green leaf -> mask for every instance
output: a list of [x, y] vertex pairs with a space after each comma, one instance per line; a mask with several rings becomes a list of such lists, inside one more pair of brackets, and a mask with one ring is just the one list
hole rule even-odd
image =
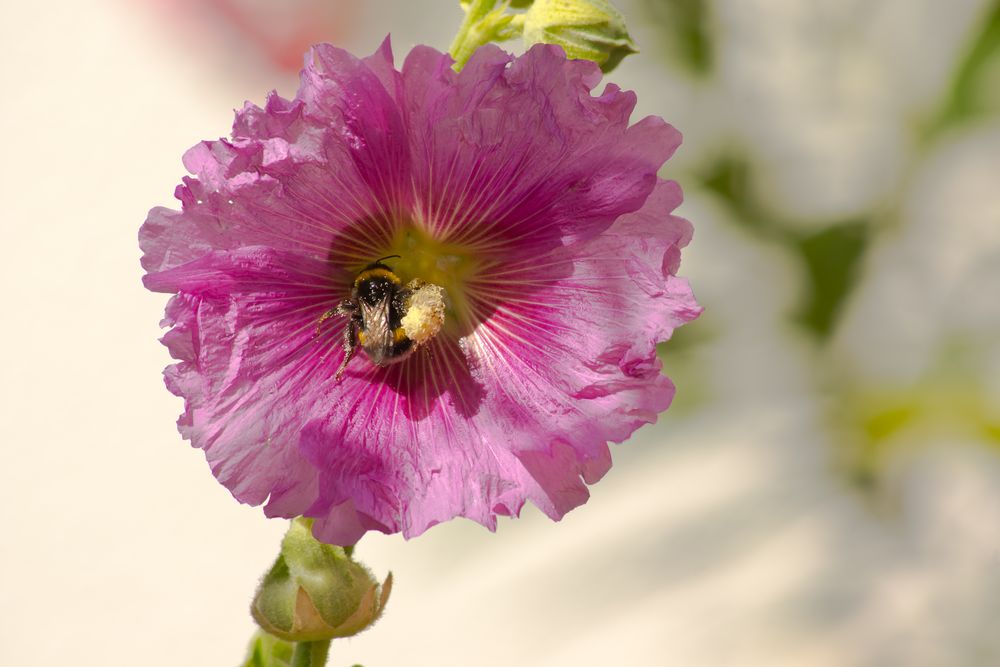
[[711, 6], [708, 0], [645, 0], [646, 9], [660, 29], [663, 38], [662, 43], [674, 61], [692, 74], [705, 77], [713, 72], [715, 54], [712, 36], [712, 17]]
[[809, 330], [821, 337], [826, 337], [831, 331], [845, 299], [854, 285], [860, 258], [867, 247], [869, 226], [866, 221], [856, 221], [830, 227], [818, 233], [804, 237], [798, 241], [797, 247], [806, 266], [809, 280], [805, 301], [800, 310], [798, 319]]
[[290, 667], [294, 649], [294, 644], [270, 635], [260, 630], [251, 641], [248, 651], [248, 656], [242, 667]]
[[978, 23], [978, 30], [955, 70], [946, 99], [925, 133], [925, 139], [934, 137], [946, 128], [958, 125], [990, 110], [990, 96], [995, 95], [1000, 82], [998, 73], [1000, 69], [1000, 0], [996, 0], [985, 13], [983, 20]]

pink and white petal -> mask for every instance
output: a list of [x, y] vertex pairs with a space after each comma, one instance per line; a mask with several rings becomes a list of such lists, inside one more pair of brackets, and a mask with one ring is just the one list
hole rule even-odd
[[[391, 74], [391, 54], [386, 43], [378, 53], [362, 62], [328, 45], [315, 48], [310, 66], [303, 72], [303, 87], [297, 100], [287, 101], [272, 93], [263, 109], [248, 104], [236, 115], [233, 140], [203, 141], [185, 153], [184, 165], [196, 178], [186, 178], [175, 194], [183, 205], [183, 213], [155, 207], [140, 231], [144, 268], [152, 272], [178, 266], [210, 250], [265, 245], [326, 258], [333, 243], [351, 229], [355, 247], [360, 239], [365, 247], [345, 250], [353, 255], [373, 252], [363, 240], [370, 237], [372, 243], [384, 243], [409, 201], [408, 148], [400, 109], [394, 100], [402, 86], [400, 73]], [[395, 78], [395, 89], [391, 94], [382, 86]]]
[[434, 233], [453, 242], [469, 244], [487, 252], [508, 251], [543, 253], [568, 241], [588, 238], [608, 227], [620, 215], [638, 209], [655, 184], [657, 170], [679, 144], [681, 135], [663, 121], [650, 118], [628, 127], [628, 118], [635, 102], [634, 94], [609, 86], [601, 97], [590, 94], [600, 75], [594, 64], [567, 60], [559, 48], [538, 45], [517, 60], [495, 47], [480, 48], [459, 75], [450, 70], [450, 58], [427, 48], [413, 50], [403, 67], [419, 217]]
[[391, 51], [387, 41], [380, 50], [368, 59], [362, 60], [341, 49], [325, 44], [314, 46], [307, 56], [298, 96], [305, 104], [307, 116], [322, 124], [331, 126], [341, 146], [353, 164], [353, 170], [389, 219], [399, 218], [409, 210], [412, 199], [410, 171], [410, 154], [403, 112], [396, 99], [402, 86], [401, 75], [388, 67], [391, 62]]
[[267, 96], [263, 109], [250, 102], [246, 102], [243, 108], [236, 112], [233, 127], [232, 136], [237, 143], [246, 139], [266, 140], [273, 138], [282, 138], [293, 142], [302, 127], [302, 116], [303, 106], [300, 101], [283, 99], [276, 91], [271, 91]]
[[296, 446], [300, 429], [319, 410], [325, 410], [333, 386], [332, 377], [342, 355], [337, 334], [318, 341], [314, 334], [317, 318], [332, 304], [331, 293], [322, 273], [322, 262], [260, 247], [217, 252], [175, 269], [151, 276], [156, 288], [180, 290], [168, 308], [165, 324], [173, 327], [163, 340], [179, 363], [166, 369], [166, 380], [171, 391], [185, 398], [185, 411], [179, 422], [182, 435], [204, 451], [215, 476], [241, 501], [258, 505], [271, 495], [269, 513], [293, 516], [307, 510], [315, 494], [316, 472], [300, 455]]
[[142, 265], [150, 274], [180, 266], [214, 250], [231, 250], [246, 246], [264, 245], [318, 257], [325, 257], [335, 234], [348, 223], [315, 212], [316, 204], [303, 205], [287, 194], [281, 183], [271, 176], [257, 173], [229, 193], [210, 192], [198, 179], [187, 179], [177, 190], [177, 196], [183, 203], [183, 211], [176, 211], [159, 207], [151, 210], [139, 234], [140, 246], [143, 251]]
[[[313, 421], [304, 429], [300, 446], [305, 457], [320, 471], [318, 500], [307, 514], [317, 517], [316, 534], [323, 539], [338, 542], [356, 534], [360, 527], [412, 537], [441, 522], [461, 515], [495, 529], [497, 513], [514, 514], [525, 500], [520, 486], [531, 482], [530, 476], [509, 449], [502, 426], [482, 431], [477, 415], [481, 413], [482, 390], [469, 372], [466, 357], [454, 341], [435, 339], [404, 363], [379, 369], [360, 361], [344, 376], [343, 401], [335, 405], [327, 416]], [[341, 521], [346, 515], [353, 529], [347, 531]]]
[[[620, 218], [610, 230], [586, 243], [568, 246], [552, 254], [548, 261], [514, 263], [482, 277], [472, 289], [478, 309], [493, 309], [469, 339], [484, 372], [480, 375], [497, 423], [518, 424], [524, 434], [514, 449], [536, 476], [543, 491], [551, 493], [540, 506], [556, 518], [585, 495], [579, 476], [595, 481], [606, 469], [606, 441], [620, 442], [668, 407], [674, 391], [656, 356], [656, 344], [669, 338], [674, 328], [701, 313], [685, 280], [674, 277], [676, 251], [690, 239], [690, 224], [669, 214], [679, 202], [679, 189], [672, 183], [662, 182], [640, 212]], [[576, 453], [576, 466], [567, 465], [567, 445]]]
[[241, 182], [224, 193], [209, 191], [201, 181], [187, 178], [177, 193], [183, 204], [183, 212], [154, 207], [140, 231], [143, 267], [151, 273], [173, 268], [213, 250], [231, 250], [248, 246], [266, 246], [324, 259], [336, 252], [342, 261], [361, 262], [376, 256], [397, 223], [380, 216], [383, 208], [362, 182], [343, 146], [328, 138], [323, 143], [324, 162], [303, 162], [272, 169], [261, 167], [254, 172], [240, 175]]

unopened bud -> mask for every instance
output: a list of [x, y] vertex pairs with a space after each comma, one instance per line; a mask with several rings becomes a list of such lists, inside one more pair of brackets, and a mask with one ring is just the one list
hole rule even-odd
[[365, 567], [348, 556], [342, 547], [321, 543], [312, 536], [311, 520], [299, 518], [293, 521], [282, 542], [281, 553], [268, 573], [264, 576], [251, 607], [252, 616], [265, 632], [285, 640], [299, 642], [313, 642], [354, 635], [371, 625], [381, 615], [391, 590], [391, 573], [381, 586]]
[[615, 68], [624, 57], [638, 51], [627, 31], [623, 17], [608, 0], [535, 0], [524, 14], [523, 35], [526, 46], [538, 43], [550, 43], [562, 46], [570, 58], [585, 59], [597, 62], [605, 73]]

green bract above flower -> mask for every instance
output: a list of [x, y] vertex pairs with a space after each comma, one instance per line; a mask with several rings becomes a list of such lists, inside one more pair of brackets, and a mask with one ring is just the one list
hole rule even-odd
[[523, 36], [526, 46], [538, 43], [548, 43], [562, 46], [570, 58], [585, 59], [597, 62], [605, 73], [615, 68], [624, 57], [639, 52], [626, 29], [624, 18], [608, 0], [535, 0], [524, 15]]

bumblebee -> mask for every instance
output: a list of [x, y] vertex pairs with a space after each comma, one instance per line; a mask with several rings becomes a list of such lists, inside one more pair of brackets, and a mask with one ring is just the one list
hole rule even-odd
[[322, 315], [317, 325], [317, 334], [324, 320], [337, 316], [349, 317], [343, 336], [344, 358], [334, 378], [340, 378], [359, 345], [375, 365], [382, 366], [401, 361], [414, 352], [415, 344], [406, 334], [401, 324], [408, 300], [419, 286], [419, 281], [413, 281], [405, 286], [392, 269], [382, 262], [400, 255], [392, 255], [379, 259], [363, 268], [355, 279], [350, 296]]

